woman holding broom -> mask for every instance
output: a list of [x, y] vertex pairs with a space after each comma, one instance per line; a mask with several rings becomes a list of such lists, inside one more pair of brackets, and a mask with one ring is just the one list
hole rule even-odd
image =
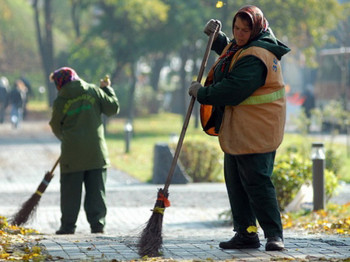
[[108, 78], [100, 81], [100, 87], [95, 86], [82, 80], [72, 68], [66, 67], [62, 67], [53, 72], [49, 77], [55, 84], [58, 91], [58, 95], [54, 102], [50, 125], [54, 134], [61, 142], [60, 172], [61, 198], [61, 227], [55, 234], [74, 234], [77, 220], [80, 208], [82, 189], [82, 183], [85, 187], [85, 192], [84, 207], [89, 224], [91, 228], [91, 233], [104, 233], [105, 219], [107, 210], [105, 200], [105, 185], [107, 173], [106, 169], [109, 164], [107, 148], [104, 136], [104, 130], [101, 118], [102, 113], [108, 116], [119, 113], [119, 103], [114, 91]]
[[[291, 50], [276, 38], [262, 12], [258, 7], [250, 5], [242, 8], [234, 15], [232, 26], [232, 30], [234, 38], [230, 41], [222, 31], [218, 33], [212, 48], [220, 56], [210, 71], [204, 87], [198, 82], [193, 82], [189, 89], [189, 94], [195, 97], [201, 105], [201, 120], [204, 131], [210, 135], [218, 135], [221, 148], [224, 152], [224, 172], [226, 185], [232, 213], [235, 235], [229, 241], [221, 242], [219, 246], [224, 249], [260, 248], [260, 242], [257, 232], [257, 220], [261, 227], [267, 240], [265, 248], [268, 251], [284, 249], [282, 224], [274, 186], [271, 180], [276, 150], [283, 139], [285, 120], [285, 105], [284, 86], [280, 64], [281, 57]], [[206, 25], [204, 32], [209, 35], [213, 30], [219, 21], [211, 19]]]

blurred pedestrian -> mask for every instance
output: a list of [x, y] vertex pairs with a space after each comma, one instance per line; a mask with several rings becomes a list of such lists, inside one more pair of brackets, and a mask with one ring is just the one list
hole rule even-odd
[[29, 80], [23, 75], [20, 78], [21, 81], [23, 82], [27, 89], [26, 99], [25, 99], [23, 107], [23, 119], [26, 119], [28, 114], [28, 112], [27, 105], [30, 98], [33, 97], [33, 91], [32, 86]]
[[9, 102], [11, 107], [10, 118], [13, 128], [17, 129], [20, 123], [23, 119], [23, 109], [24, 103], [26, 99], [27, 88], [21, 80], [17, 79], [9, 95]]
[[0, 78], [0, 124], [4, 123], [6, 115], [6, 110], [8, 105], [9, 95], [9, 83], [8, 79], [4, 76], [3, 76], [1, 77]]
[[55, 83], [58, 93], [53, 105], [52, 117], [49, 123], [53, 132], [61, 142], [60, 172], [61, 214], [61, 225], [56, 234], [74, 234], [81, 203], [82, 187], [84, 183], [85, 189], [84, 209], [91, 229], [91, 233], [104, 233], [105, 221], [107, 209], [105, 199], [105, 186], [107, 175], [107, 168], [110, 163], [108, 157], [108, 153], [101, 116], [103, 114], [110, 116], [119, 113], [119, 103], [109, 79], [100, 80], [100, 87], [86, 82], [78, 76], [74, 69], [67, 67], [62, 67], [53, 72], [49, 77]]
[[[233, 40], [229, 40], [223, 32], [218, 33], [212, 47], [220, 56], [210, 71], [204, 87], [196, 81], [191, 84], [189, 94], [196, 97], [201, 106], [201, 119], [203, 128], [209, 135], [218, 135], [221, 147], [224, 152], [224, 175], [232, 213], [235, 235], [228, 241], [218, 244], [223, 249], [260, 248], [260, 242], [257, 232], [257, 220], [261, 227], [267, 240], [265, 248], [268, 251], [284, 249], [283, 232], [280, 213], [274, 186], [271, 180], [274, 165], [275, 153], [283, 138], [286, 113], [286, 106], [282, 74], [279, 59], [291, 50], [276, 39], [262, 12], [258, 7], [250, 5], [241, 8], [234, 16], [232, 24]], [[207, 24], [204, 30], [206, 34], [210, 35], [218, 25], [221, 29], [221, 21], [211, 19]]]
[[308, 119], [307, 125], [307, 129], [308, 133], [310, 131], [311, 121], [312, 111], [315, 107], [315, 97], [313, 91], [313, 86], [310, 84], [306, 86], [303, 93], [302, 94], [304, 101], [302, 105], [302, 107], [304, 110], [305, 114]]

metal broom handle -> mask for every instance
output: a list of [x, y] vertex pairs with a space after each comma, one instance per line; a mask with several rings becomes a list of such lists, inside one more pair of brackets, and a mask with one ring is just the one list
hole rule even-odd
[[[192, 112], [196, 98], [192, 96], [187, 112], [182, 129], [177, 145], [175, 152], [170, 169], [168, 175], [165, 185], [163, 189], [164, 193], [167, 193], [177, 162], [180, 153], [184, 138], [189, 122]], [[206, 49], [197, 78], [197, 82], [201, 82], [202, 77], [208, 60], [212, 44], [213, 44], [214, 38], [219, 28], [219, 25], [217, 25], [215, 30], [209, 37], [209, 38]]]

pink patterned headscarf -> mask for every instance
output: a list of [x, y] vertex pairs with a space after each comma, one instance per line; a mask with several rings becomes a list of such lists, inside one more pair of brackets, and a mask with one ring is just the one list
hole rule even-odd
[[245, 13], [250, 18], [252, 26], [252, 31], [251, 35], [250, 40], [254, 39], [260, 32], [265, 32], [268, 28], [269, 24], [267, 20], [264, 16], [262, 11], [257, 7], [253, 5], [248, 5], [241, 8], [240, 9], [236, 14], [233, 19], [232, 28], [233, 28], [236, 18], [238, 14]]
[[50, 76], [50, 79], [54, 81], [55, 84], [57, 89], [60, 90], [66, 84], [72, 81], [78, 80], [80, 79], [78, 75], [75, 71], [74, 69], [67, 67], [61, 67], [53, 72]]

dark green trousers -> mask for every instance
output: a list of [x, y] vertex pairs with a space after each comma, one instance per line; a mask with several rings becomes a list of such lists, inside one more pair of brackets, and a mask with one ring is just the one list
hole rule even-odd
[[61, 212], [61, 229], [74, 232], [81, 204], [82, 194], [82, 185], [84, 184], [85, 191], [84, 204], [84, 208], [86, 216], [92, 230], [103, 230], [105, 223], [105, 219], [107, 211], [105, 200], [105, 185], [107, 174], [107, 169], [96, 169], [94, 170], [90, 170], [71, 173], [62, 173], [60, 177], [61, 203], [60, 202]]
[[283, 237], [283, 232], [280, 213], [276, 196], [275, 188], [270, 178], [273, 171], [275, 152], [270, 153], [242, 155], [233, 155], [225, 154], [224, 161], [224, 172], [226, 185], [232, 212], [233, 218], [234, 231], [241, 233], [245, 232], [249, 226], [256, 226], [256, 220], [264, 231], [265, 238], [269, 237], [278, 236]]

